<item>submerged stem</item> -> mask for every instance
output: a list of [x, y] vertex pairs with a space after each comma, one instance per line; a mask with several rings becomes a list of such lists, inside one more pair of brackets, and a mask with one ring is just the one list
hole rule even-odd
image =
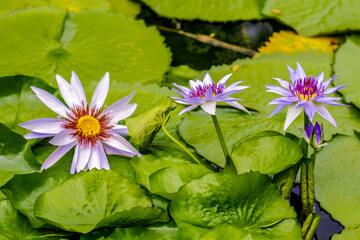
[[196, 163], [201, 164], [199, 160], [187, 149], [186, 148], [186, 147], [177, 140], [166, 130], [165, 126], [166, 120], [162, 125], [162, 129], [167, 136], [176, 144], [186, 152]]
[[219, 140], [226, 160], [224, 171], [225, 172], [237, 173], [236, 169], [233, 162], [231, 158], [225, 142], [223, 135], [218, 122], [216, 115], [211, 115], [218, 137]]

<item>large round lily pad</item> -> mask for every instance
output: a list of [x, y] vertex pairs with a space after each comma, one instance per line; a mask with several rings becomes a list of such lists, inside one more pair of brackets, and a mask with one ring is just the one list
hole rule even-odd
[[153, 208], [150, 200], [139, 186], [127, 178], [121, 176], [111, 170], [107, 171], [103, 170], [93, 170], [89, 172], [83, 172], [73, 177], [54, 189], [43, 194], [36, 201], [34, 207], [34, 215], [45, 222], [56, 226], [68, 231], [72, 231], [86, 233], [91, 231], [96, 228], [107, 226], [130, 226], [148, 222], [161, 216], [161, 211], [158, 207]]
[[0, 47], [1, 54], [0, 59], [0, 76], [6, 76], [20, 74], [38, 77], [44, 80], [52, 86], [55, 86], [55, 74], [59, 74], [67, 79], [70, 79], [71, 71], [75, 71], [85, 85], [94, 80], [98, 81], [106, 72], [110, 72], [112, 81], [125, 82], [160, 83], [164, 73], [168, 70], [171, 60], [169, 51], [163, 43], [163, 39], [154, 27], [146, 27], [143, 21], [138, 21], [119, 15], [100, 12], [83, 12], [66, 14], [65, 12], [51, 8], [40, 8], [14, 12], [0, 18], [0, 27], [2, 31]]
[[348, 228], [350, 229], [345, 229], [339, 234], [337, 234], [333, 235], [331, 239], [334, 240], [360, 240], [360, 229], [354, 229]]
[[277, 132], [269, 131], [258, 133], [245, 138], [234, 144], [231, 156], [238, 173], [242, 173], [251, 171], [258, 171], [263, 174], [273, 175], [280, 172], [297, 163], [302, 157], [302, 151], [297, 143]]
[[360, 206], [359, 202], [360, 196], [360, 187], [358, 183], [360, 180], [360, 176], [357, 171], [360, 167], [359, 155], [360, 157], [360, 140], [354, 135], [352, 136], [337, 136], [325, 147], [317, 155], [317, 159], [315, 167], [315, 183], [316, 197], [323, 208], [331, 214], [333, 218], [341, 222], [346, 227], [354, 228], [360, 225]]
[[298, 33], [305, 36], [312, 36], [321, 34], [342, 32], [350, 30], [360, 30], [360, 16], [357, 12], [360, 7], [360, 1], [344, 0], [334, 0], [330, 2], [319, 0], [298, 0], [295, 5], [293, 1], [272, 0], [266, 1], [262, 12], [267, 16], [275, 18], [297, 30]]
[[348, 37], [346, 43], [340, 46], [339, 50], [336, 53], [335, 58], [334, 71], [340, 73], [338, 77], [333, 81], [338, 85], [350, 84], [349, 86], [339, 90], [343, 95], [345, 100], [354, 104], [358, 107], [360, 107], [360, 96], [359, 92], [360, 86], [360, 70], [359, 66], [360, 58], [360, 34], [354, 34]]
[[[173, 201], [170, 210], [171, 214], [178, 226], [180, 235], [183, 239], [199, 239], [207, 234], [212, 235], [217, 233], [211, 233], [211, 230], [220, 227], [223, 233], [229, 230], [234, 232], [235, 236], [242, 236], [238, 239], [262, 239], [261, 235], [268, 234], [277, 237], [279, 232], [287, 232], [286, 237], [276, 238], [279, 239], [301, 239], [300, 227], [296, 225], [296, 214], [288, 201], [282, 198], [280, 192], [267, 176], [259, 173], [250, 172], [241, 175], [227, 174], [208, 174], [198, 179], [194, 180], [180, 188]], [[285, 220], [290, 221], [290, 224], [281, 224]], [[249, 238], [242, 237], [244, 234], [253, 237]], [[218, 237], [209, 239], [220, 239]], [[241, 235], [237, 234], [242, 231]], [[226, 234], [230, 235], [230, 231]]]
[[186, 19], [190, 20], [197, 19], [208, 21], [228, 21], [241, 20], [262, 19], [261, 8], [263, 4], [263, 0], [224, 0], [220, 1], [214, 0], [199, 0], [195, 1], [189, 0], [178, 1], [158, 0], [141, 0], [160, 15], [170, 18]]

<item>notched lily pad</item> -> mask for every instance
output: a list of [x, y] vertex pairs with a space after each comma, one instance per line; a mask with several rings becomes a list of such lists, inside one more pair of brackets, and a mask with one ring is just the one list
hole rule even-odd
[[254, 134], [242, 139], [238, 142], [234, 144], [231, 156], [237, 170], [238, 174], [251, 171], [258, 171], [263, 174], [273, 175], [280, 172], [297, 163], [302, 157], [302, 151], [298, 144], [290, 139], [277, 132], [271, 131], [267, 131]]
[[177, 165], [161, 169], [157, 171], [150, 175], [149, 180], [150, 178], [150, 191], [154, 193], [158, 194], [168, 199], [173, 199], [176, 193], [181, 186], [189, 182], [194, 179], [198, 178], [209, 173], [213, 172], [205, 167], [205, 166], [197, 164], [192, 164], [190, 163], [188, 164]]
[[150, 200], [139, 186], [127, 178], [121, 176], [111, 170], [107, 171], [103, 170], [91, 170], [93, 171], [78, 174], [54, 189], [43, 194], [36, 200], [34, 208], [34, 215], [45, 222], [63, 229], [69, 231], [84, 233], [92, 231], [93, 229], [108, 226], [128, 226], [146, 223], [157, 218], [161, 215], [162, 211], [158, 207], [153, 208]]
[[271, 236], [275, 239], [301, 239], [300, 229], [295, 220], [296, 214], [288, 201], [282, 198], [280, 192], [267, 176], [256, 172], [251, 172], [240, 175], [228, 174], [208, 174], [198, 179], [194, 180], [180, 188], [173, 201], [170, 210], [171, 214], [178, 226], [180, 235], [184, 239], [206, 239], [204, 234], [208, 234], [215, 239], [219, 239], [212, 230], [218, 227], [224, 228], [220, 231], [233, 230], [235, 235], [246, 233], [252, 237], [247, 239], [261, 239], [260, 235], [267, 235]]

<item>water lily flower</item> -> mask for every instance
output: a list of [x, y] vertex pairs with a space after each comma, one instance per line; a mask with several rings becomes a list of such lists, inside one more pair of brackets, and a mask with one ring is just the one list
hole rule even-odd
[[305, 126], [305, 130], [303, 129], [299, 129], [304, 137], [305, 141], [311, 146], [315, 149], [317, 149], [323, 146], [329, 145], [327, 143], [323, 143], [322, 145], [324, 132], [323, 130], [323, 126], [316, 122], [315, 126], [314, 127], [310, 121], [308, 125], [307, 123]]
[[235, 82], [227, 87], [225, 84], [232, 74], [232, 73], [225, 76], [216, 84], [213, 81], [209, 73], [206, 73], [202, 81], [198, 80], [195, 81], [191, 80], [189, 81], [191, 89], [173, 83], [173, 85], [180, 90], [172, 89], [180, 94], [184, 98], [170, 97], [177, 103], [188, 105], [190, 105], [181, 111], [179, 115], [183, 114], [199, 106], [206, 112], [212, 115], [215, 115], [217, 102], [224, 102], [232, 106], [242, 110], [250, 114], [250, 113], [247, 109], [237, 102], [243, 100], [230, 97], [229, 96], [236, 93], [240, 92], [244, 89], [248, 88], [250, 86], [237, 86], [244, 81]]
[[56, 74], [56, 78], [60, 92], [64, 100], [69, 107], [66, 106], [51, 94], [34, 86], [30, 87], [41, 101], [62, 118], [42, 118], [33, 120], [20, 124], [21, 127], [31, 130], [32, 132], [23, 136], [27, 139], [32, 139], [54, 137], [48, 142], [59, 147], [45, 160], [40, 169], [47, 169], [57, 162], [62, 156], [75, 146], [75, 151], [72, 162], [70, 173], [76, 173], [82, 170], [97, 168], [109, 170], [110, 166], [106, 154], [114, 154], [128, 156], [141, 155], [125, 138], [120, 135], [128, 135], [128, 130], [126, 126], [116, 124], [121, 120], [126, 118], [134, 112], [137, 106], [136, 104], [128, 104], [134, 93], [121, 99], [105, 109], [101, 109], [105, 101], [109, 88], [109, 73], [105, 74], [98, 84], [91, 99], [90, 105], [88, 105], [83, 87], [75, 72], [72, 72], [71, 82], [70, 84], [60, 76]]
[[281, 86], [270, 85], [264, 86], [269, 89], [265, 91], [275, 93], [285, 96], [283, 97], [277, 98], [268, 103], [268, 105], [279, 105], [271, 114], [269, 118], [282, 110], [287, 105], [288, 109], [284, 127], [284, 131], [288, 128], [291, 123], [296, 119], [303, 110], [312, 122], [316, 111], [321, 116], [337, 127], [336, 122], [325, 107], [324, 104], [327, 104], [337, 106], [349, 106], [333, 101], [341, 100], [341, 97], [328, 97], [326, 96], [348, 85], [344, 85], [327, 89], [327, 88], [333, 80], [338, 74], [335, 75], [330, 79], [324, 82], [324, 72], [321, 72], [318, 76], [314, 77], [306, 75], [301, 65], [297, 62], [297, 67], [295, 72], [289, 65], [288, 67], [292, 84], [279, 78], [273, 78], [278, 81]]

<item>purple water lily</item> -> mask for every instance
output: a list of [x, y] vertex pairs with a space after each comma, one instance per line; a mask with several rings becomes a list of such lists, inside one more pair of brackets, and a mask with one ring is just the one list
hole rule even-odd
[[105, 100], [109, 89], [109, 75], [107, 72], [97, 85], [91, 100], [90, 106], [88, 105], [83, 87], [75, 72], [72, 72], [71, 82], [70, 84], [60, 76], [56, 74], [56, 79], [62, 96], [69, 108], [52, 95], [41, 89], [32, 86], [31, 88], [40, 100], [52, 110], [64, 118], [42, 118], [33, 120], [20, 124], [21, 127], [31, 130], [32, 132], [23, 136], [27, 139], [32, 139], [54, 137], [48, 142], [59, 147], [45, 160], [40, 169], [47, 169], [57, 162], [62, 156], [75, 146], [75, 151], [71, 167], [70, 173], [76, 173], [82, 170], [97, 168], [109, 170], [110, 166], [106, 154], [112, 154], [128, 156], [141, 155], [127, 140], [120, 135], [128, 135], [128, 130], [126, 126], [116, 124], [121, 120], [126, 118], [134, 112], [137, 106], [136, 104], [128, 104], [134, 93], [116, 102], [107, 108], [102, 109]]
[[324, 104], [327, 104], [337, 106], [349, 106], [334, 101], [343, 99], [339, 97], [328, 97], [325, 95], [331, 94], [348, 85], [344, 85], [332, 88], [326, 89], [338, 74], [335, 75], [330, 79], [324, 82], [324, 72], [320, 73], [317, 77], [307, 76], [306, 75], [301, 65], [297, 62], [297, 67], [295, 72], [289, 65], [288, 67], [292, 84], [279, 78], [273, 78], [278, 81], [282, 87], [271, 85], [267, 85], [268, 90], [265, 91], [275, 93], [285, 96], [273, 100], [267, 104], [270, 105], [279, 105], [271, 114], [269, 118], [282, 110], [286, 106], [288, 106], [288, 110], [284, 127], [284, 132], [298, 116], [304, 110], [311, 122], [316, 112], [335, 126], [337, 128], [336, 122], [325, 107]]
[[310, 123], [305, 125], [305, 130], [303, 129], [299, 129], [304, 137], [305, 141], [315, 149], [322, 147], [327, 145], [327, 143], [322, 144], [323, 140], [324, 131], [323, 130], [323, 126], [316, 122], [315, 126], [313, 126], [311, 122], [308, 122]]
[[214, 116], [216, 112], [216, 102], [224, 102], [232, 106], [242, 110], [250, 114], [250, 113], [247, 109], [237, 102], [243, 100], [230, 97], [229, 96], [236, 93], [240, 92], [244, 89], [248, 88], [250, 86], [237, 86], [242, 83], [242, 81], [236, 82], [226, 87], [226, 83], [232, 74], [225, 75], [216, 85], [213, 81], [209, 73], [206, 73], [202, 81], [198, 80], [194, 81], [190, 80], [190, 89], [173, 83], [173, 85], [180, 90], [172, 89], [180, 94], [184, 98], [172, 97], [170, 99], [174, 99], [176, 103], [184, 104], [189, 106], [182, 110], [179, 114], [180, 115], [193, 109], [199, 106], [206, 112]]

